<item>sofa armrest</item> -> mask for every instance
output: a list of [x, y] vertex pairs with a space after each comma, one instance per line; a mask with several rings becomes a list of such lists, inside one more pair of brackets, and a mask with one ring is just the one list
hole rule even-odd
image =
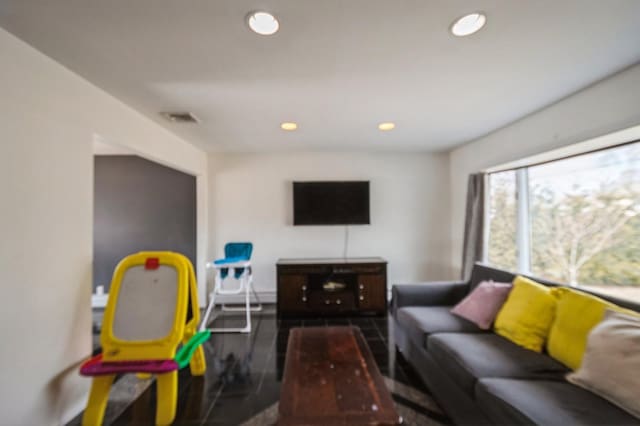
[[417, 284], [397, 284], [392, 286], [392, 300], [391, 305], [394, 316], [397, 309], [406, 306], [451, 306], [456, 304], [466, 296], [468, 291], [469, 286], [468, 282], [458, 281], [443, 281], [439, 282], [429, 282]]

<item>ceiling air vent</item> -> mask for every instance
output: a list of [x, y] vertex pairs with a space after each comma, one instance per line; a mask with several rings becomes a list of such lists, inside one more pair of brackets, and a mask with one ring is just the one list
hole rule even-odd
[[161, 115], [168, 120], [175, 123], [198, 123], [199, 121], [192, 113], [188, 112], [162, 112]]

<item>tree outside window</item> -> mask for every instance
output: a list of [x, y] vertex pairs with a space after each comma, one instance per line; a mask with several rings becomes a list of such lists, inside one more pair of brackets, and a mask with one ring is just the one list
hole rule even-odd
[[509, 270], [516, 270], [518, 262], [518, 256], [516, 240], [517, 229], [516, 176], [515, 171], [507, 171], [489, 175], [489, 229], [490, 241], [488, 249], [488, 262], [496, 267]]
[[[597, 152], [556, 161], [528, 168], [528, 183], [529, 207], [527, 228], [530, 232], [530, 247], [516, 249], [529, 250], [531, 261], [529, 271], [532, 275], [590, 289], [615, 296], [640, 301], [640, 142]], [[503, 234], [512, 232], [494, 226], [492, 217], [512, 217], [513, 206], [503, 202], [507, 190], [502, 178], [494, 178], [498, 173], [490, 175], [490, 190], [489, 263], [504, 267], [500, 253], [508, 257], [514, 252], [514, 245]], [[504, 212], [493, 212], [494, 206]]]

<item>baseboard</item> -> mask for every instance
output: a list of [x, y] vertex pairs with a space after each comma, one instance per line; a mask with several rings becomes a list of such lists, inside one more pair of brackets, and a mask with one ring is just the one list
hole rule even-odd
[[[274, 291], [262, 291], [257, 293], [259, 298], [262, 303], [270, 303], [275, 304], [277, 301], [277, 293]], [[238, 304], [244, 303], [244, 294], [239, 294], [237, 295], [228, 295], [224, 296], [220, 295], [216, 297], [220, 302]], [[105, 308], [108, 298], [108, 294], [98, 295], [92, 294], [91, 307], [94, 308]], [[201, 307], [206, 307], [206, 301], [200, 300]], [[391, 298], [391, 292], [389, 289], [387, 296], [389, 301]], [[253, 304], [255, 301], [252, 293], [251, 298]]]
[[[221, 302], [236, 304], [236, 303], [241, 304], [246, 300], [244, 294], [239, 294], [237, 295], [228, 295], [224, 296], [220, 295], [215, 298]], [[105, 308], [108, 300], [108, 294], [98, 295], [92, 293], [91, 304], [91, 308]], [[265, 303], [276, 303], [277, 299], [277, 293], [274, 291], [268, 291], [264, 292], [257, 292], [260, 302]], [[200, 300], [201, 307], [205, 307], [207, 301], [203, 300]], [[252, 303], [256, 302], [252, 293], [251, 298]]]
[[[220, 303], [239, 304], [245, 304], [245, 294], [239, 294], [237, 295], [220, 295], [216, 296], [216, 305], [219, 301]], [[258, 297], [261, 303], [268, 303], [272, 304], [277, 302], [277, 293], [274, 291], [269, 291], [265, 292], [257, 292]], [[252, 293], [251, 298], [251, 304], [256, 302], [254, 297]]]

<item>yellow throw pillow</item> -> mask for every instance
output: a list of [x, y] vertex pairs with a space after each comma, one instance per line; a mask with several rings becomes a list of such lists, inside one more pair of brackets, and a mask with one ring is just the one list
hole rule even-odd
[[574, 370], [579, 367], [586, 349], [588, 335], [595, 326], [601, 322], [607, 309], [630, 313], [632, 313], [618, 306], [592, 295], [571, 289], [565, 289], [559, 299], [556, 311], [556, 317], [551, 328], [547, 345], [547, 351], [549, 355]]
[[517, 276], [514, 280], [512, 290], [505, 303], [497, 316], [494, 327], [496, 333], [523, 347], [541, 353], [544, 346], [555, 315], [558, 291], [521, 276]]

